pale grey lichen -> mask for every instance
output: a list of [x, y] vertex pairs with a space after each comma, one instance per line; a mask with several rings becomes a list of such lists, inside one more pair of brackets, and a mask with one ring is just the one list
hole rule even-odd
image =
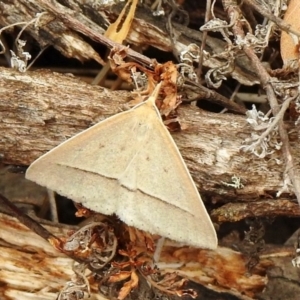
[[293, 192], [293, 185], [289, 176], [287, 172], [284, 172], [284, 177], [283, 184], [279, 191], [276, 193], [276, 197], [280, 197], [281, 195], [281, 194], [285, 193], [289, 193]]
[[278, 126], [274, 126], [274, 128], [271, 128], [271, 125], [274, 118], [270, 118], [262, 112], [257, 110], [255, 105], [253, 105], [252, 110], [246, 112], [247, 117], [246, 121], [250, 124], [254, 131], [251, 133], [251, 137], [245, 139], [245, 145], [240, 147], [241, 150], [252, 153], [258, 157], [263, 158], [273, 153], [277, 150], [281, 149], [282, 143], [278, 141]]
[[180, 71], [181, 76], [197, 83], [198, 83], [198, 77], [195, 71], [194, 64], [194, 63], [198, 63], [200, 55], [200, 50], [199, 46], [193, 43], [188, 45], [185, 49], [181, 51], [180, 56], [180, 62], [178, 65], [178, 67]]
[[244, 186], [241, 182], [241, 178], [235, 175], [231, 177], [232, 183], [227, 183], [222, 181], [222, 184], [226, 185], [226, 186], [235, 188], [236, 189], [240, 189], [244, 188]]

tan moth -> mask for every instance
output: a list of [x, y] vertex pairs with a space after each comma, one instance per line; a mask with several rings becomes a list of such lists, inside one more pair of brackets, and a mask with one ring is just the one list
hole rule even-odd
[[215, 230], [195, 185], [179, 151], [169, 132], [165, 127], [155, 103], [160, 87], [159, 83], [147, 101], [137, 105], [131, 109], [108, 118], [64, 142], [41, 157], [31, 164], [26, 173], [26, 178], [33, 181], [75, 201], [96, 212], [100, 212], [107, 215], [115, 214], [123, 221], [129, 225], [153, 234], [157, 234], [188, 245], [205, 248], [214, 249], [218, 246]]

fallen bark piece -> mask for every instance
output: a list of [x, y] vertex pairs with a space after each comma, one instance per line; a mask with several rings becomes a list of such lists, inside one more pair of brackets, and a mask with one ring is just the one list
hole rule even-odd
[[[0, 260], [0, 299], [7, 299], [54, 300], [62, 289], [74, 274], [72, 267], [75, 261], [53, 248], [50, 244], [13, 218], [7, 215], [0, 213], [0, 249], [1, 253]], [[44, 225], [50, 232], [58, 236], [66, 236], [72, 227], [66, 225], [65, 228]], [[97, 283], [91, 286], [92, 293], [89, 299], [96, 300], [101, 300], [106, 299], [98, 293]]]

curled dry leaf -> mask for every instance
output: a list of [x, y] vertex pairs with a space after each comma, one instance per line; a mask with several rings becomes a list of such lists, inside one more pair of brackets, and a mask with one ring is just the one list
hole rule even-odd
[[130, 293], [132, 289], [136, 288], [138, 286], [138, 282], [139, 282], [137, 274], [133, 271], [132, 273], [131, 271], [131, 277], [129, 281], [125, 282], [125, 283], [121, 289], [118, 296], [118, 300], [122, 300], [126, 298], [126, 296]]
[[[124, 58], [125, 59], [128, 51], [128, 47], [122, 46], [124, 47], [116, 47], [112, 48], [108, 58], [109, 58], [112, 71], [118, 75], [122, 79], [127, 82], [132, 83], [132, 73], [138, 70], [144, 73], [147, 77], [148, 81], [148, 85], [146, 90], [140, 92], [140, 96], [141, 95], [149, 96], [153, 91], [155, 87], [160, 80], [160, 77], [153, 71], [148, 69], [137, 63], [133, 62], [125, 62]], [[156, 61], [153, 61], [153, 66], [156, 67], [157, 63]]]
[[112, 260], [116, 252], [117, 244], [117, 240], [112, 230], [110, 230], [106, 224], [99, 222], [93, 222], [84, 226], [77, 231], [72, 233], [68, 238], [61, 239], [62, 243], [61, 248], [63, 253], [72, 254], [72, 256], [84, 261], [88, 260], [88, 264], [92, 266], [95, 269], [99, 269], [103, 267]]
[[113, 48], [109, 56], [112, 71], [125, 81], [132, 83], [133, 72], [141, 72], [145, 74], [147, 78], [147, 87], [145, 90], [135, 93], [137, 94], [136, 98], [132, 102], [132, 104], [138, 104], [143, 100], [141, 96], [145, 96], [149, 97], [153, 92], [158, 83], [162, 82], [161, 92], [163, 100], [161, 102], [158, 106], [162, 115], [168, 116], [180, 103], [177, 94], [177, 83], [178, 73], [176, 65], [170, 61], [163, 64], [155, 64], [154, 71], [148, 69], [137, 63], [133, 62], [125, 62], [124, 60], [127, 55], [128, 47], [123, 47], [121, 48]]
[[[132, 246], [136, 249], [141, 249], [144, 251], [145, 249], [154, 252], [155, 246], [155, 240], [154, 236], [144, 231], [138, 229], [131, 226], [124, 225], [124, 229], [128, 232], [130, 244]], [[159, 238], [158, 236], [157, 239]]]
[[[289, 66], [290, 65], [296, 60], [299, 58], [299, 51], [298, 38], [289, 34], [285, 32], [282, 32], [280, 43], [281, 52], [281, 56], [285, 66]], [[284, 21], [285, 21], [290, 24], [292, 29], [296, 30], [300, 30], [300, 18], [299, 20], [300, 12], [300, 1], [298, 0], [291, 0], [288, 6], [288, 8], [284, 16]]]
[[[132, 22], [134, 18], [136, 8], [138, 0], [129, 0], [124, 7], [116, 21], [110, 25], [107, 29], [105, 33], [105, 36], [116, 42], [121, 43], [125, 40], [131, 27]], [[126, 13], [127, 13], [125, 18], [124, 22], [122, 22], [125, 12]], [[130, 7], [128, 13], [127, 12], [127, 9], [130, 4]]]
[[157, 72], [161, 73], [160, 78], [161, 78], [163, 83], [162, 86], [162, 91], [164, 94], [164, 99], [160, 109], [161, 114], [164, 115], [168, 116], [172, 110], [173, 111], [180, 103], [180, 101], [178, 101], [177, 92], [177, 83], [178, 73], [176, 65], [173, 62], [169, 61], [162, 65], [158, 65], [156, 69]]
[[130, 277], [132, 272], [130, 271], [121, 271], [115, 274], [111, 275], [108, 281], [108, 282], [113, 283], [119, 282], [129, 278]]
[[112, 48], [112, 49], [108, 57], [110, 61], [111, 68], [114, 73], [123, 80], [130, 83], [132, 82], [132, 75], [130, 71], [130, 70], [136, 63], [132, 62], [128, 63], [125, 62], [124, 59], [127, 55], [128, 47], [123, 46], [125, 47], [118, 47]]

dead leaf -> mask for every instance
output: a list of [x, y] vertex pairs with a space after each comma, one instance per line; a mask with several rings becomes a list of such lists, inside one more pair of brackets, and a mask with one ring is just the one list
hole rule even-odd
[[178, 73], [176, 65], [172, 62], [170, 61], [160, 66], [160, 70], [159, 70], [161, 73], [160, 78], [161, 78], [163, 82], [162, 87], [162, 91], [165, 97], [161, 106], [160, 109], [161, 114], [164, 115], [168, 116], [172, 110], [173, 111], [180, 103], [180, 101], [178, 101], [177, 92], [177, 81]]
[[[125, 5], [116, 21], [109, 26], [106, 31], [104, 35], [112, 40], [121, 44], [126, 38], [131, 27], [132, 21], [133, 21], [136, 8], [138, 1], [139, 0], [128, 0], [127, 4]], [[125, 14], [130, 3], [131, 3], [131, 5], [128, 13], [123, 23], [121, 25], [121, 22]]]
[[110, 276], [108, 282], [113, 283], [119, 282], [124, 280], [130, 277], [130, 276], [132, 272], [130, 271], [121, 271], [117, 273]]
[[131, 292], [131, 290], [137, 287], [139, 282], [138, 277], [135, 271], [131, 272], [131, 279], [124, 284], [120, 291], [117, 299], [120, 300], [121, 300], [125, 299], [127, 295]]
[[[292, 36], [286, 32], [282, 31], [280, 43], [280, 48], [281, 56], [285, 66], [290, 66], [288, 65], [299, 58], [299, 53], [298, 46], [299, 42], [297, 37], [296, 36]], [[284, 21], [285, 21], [290, 24], [292, 29], [300, 31], [300, 22], [299, 18], [300, 14], [300, 4], [299, 0], [291, 0], [288, 6], [288, 8], [284, 16]]]
[[148, 250], [152, 252], [154, 251], [155, 245], [155, 240], [157, 240], [154, 235], [152, 235], [144, 231], [138, 229], [131, 226], [126, 226], [127, 231], [128, 231], [130, 243], [133, 247], [142, 249], [140, 252], [144, 250], [145, 252]]

